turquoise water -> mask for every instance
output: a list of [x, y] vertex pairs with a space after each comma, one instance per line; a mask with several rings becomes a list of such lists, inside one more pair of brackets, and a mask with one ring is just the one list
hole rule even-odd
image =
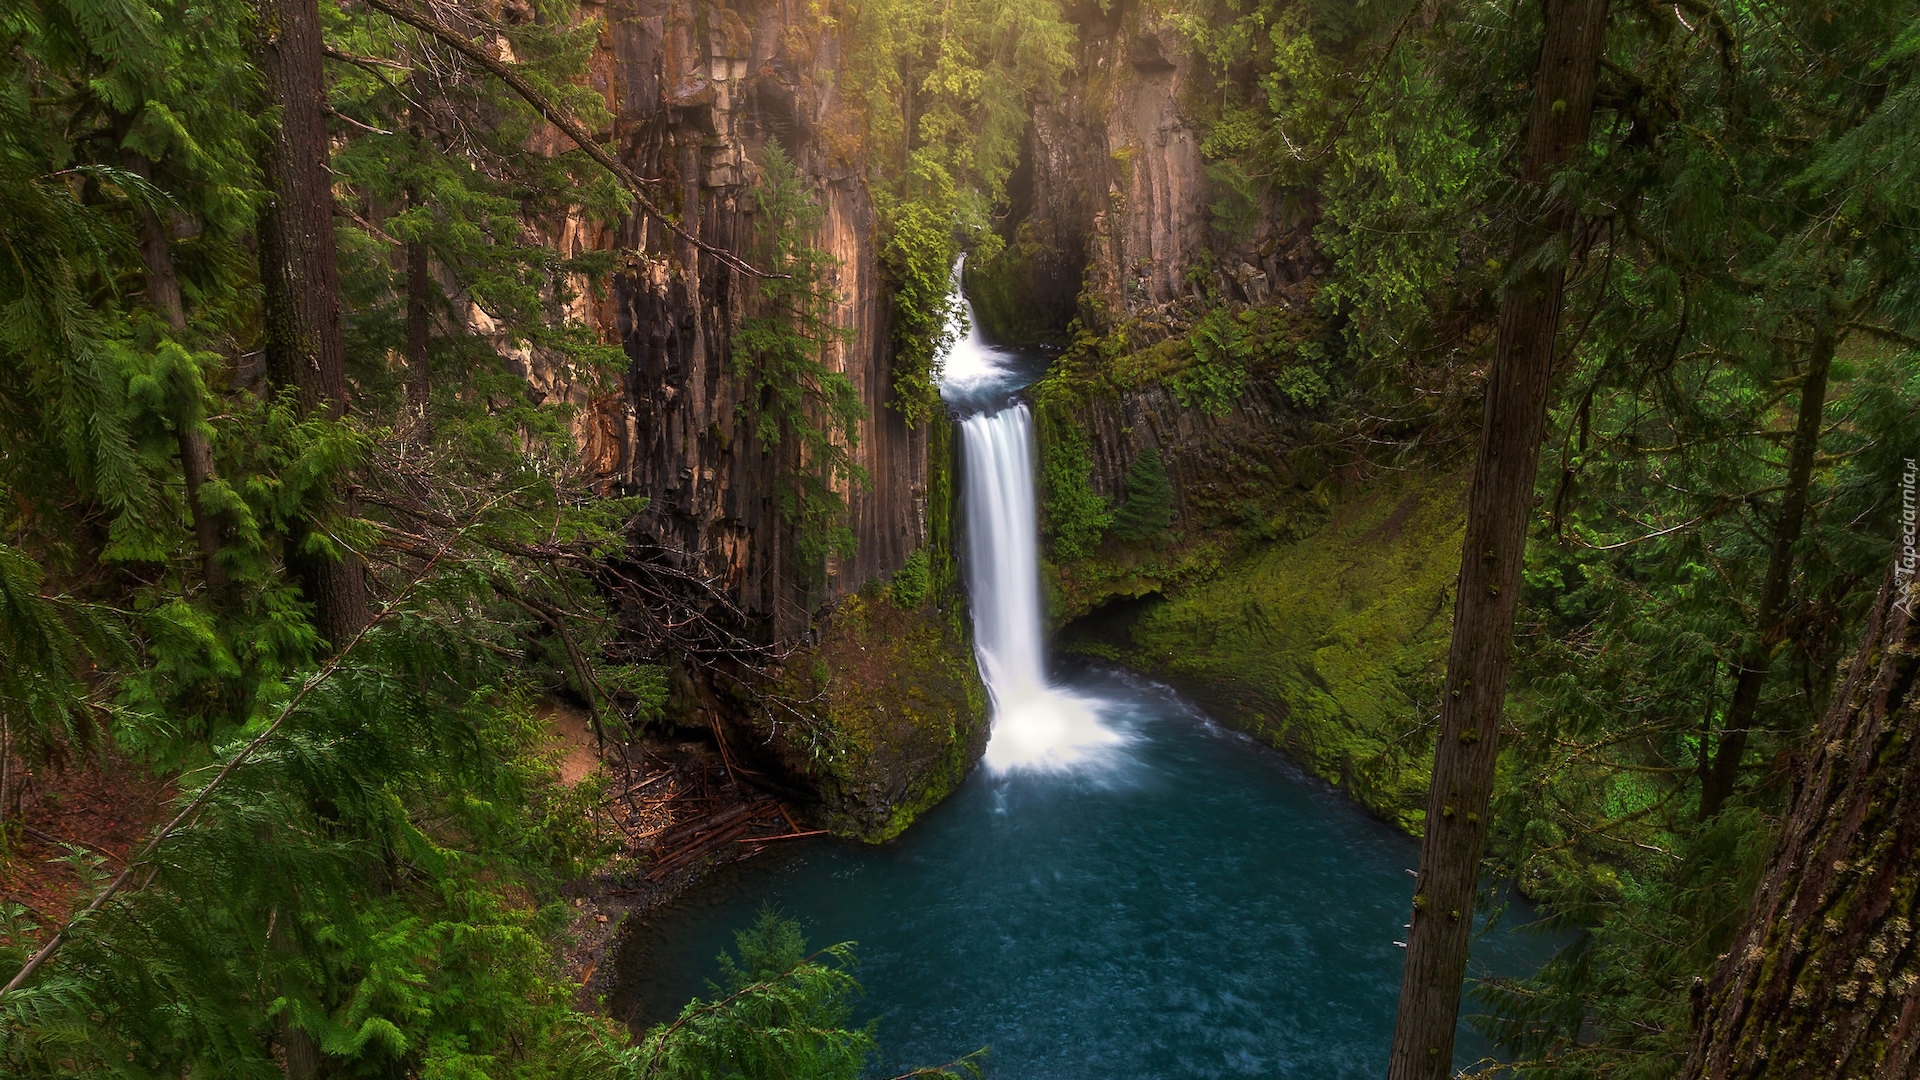
[[[1088, 701], [1123, 740], [1065, 771], [994, 774], [978, 768], [957, 793], [894, 842], [879, 847], [801, 841], [806, 847], [772, 851], [709, 880], [639, 928], [631, 968], [649, 976], [627, 987], [643, 1021], [665, 1018], [717, 976], [715, 957], [766, 902], [799, 919], [813, 944], [856, 940], [867, 1016], [877, 1016], [886, 1076], [988, 1046], [987, 1075], [1008, 1080], [1031, 1078], [1378, 1077], [1385, 1071], [1403, 953], [1395, 944], [1407, 914], [1418, 847], [1276, 753], [1209, 721], [1165, 690], [1115, 671], [1072, 672], [1057, 685]], [[1495, 930], [1474, 946], [1477, 971], [1522, 974], [1542, 962], [1551, 944], [1530, 934]], [[1484, 1043], [1468, 1031], [1457, 1053], [1462, 1065], [1487, 1052]]]

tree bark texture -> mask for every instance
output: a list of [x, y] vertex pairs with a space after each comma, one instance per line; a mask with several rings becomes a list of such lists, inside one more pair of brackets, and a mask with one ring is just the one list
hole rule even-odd
[[[264, 343], [268, 376], [277, 388], [292, 388], [303, 411], [336, 420], [344, 416], [347, 399], [329, 153], [321, 28], [316, 0], [261, 0], [257, 60], [279, 117], [261, 160], [268, 195], [259, 219], [259, 250], [263, 291]], [[315, 608], [320, 633], [337, 649], [352, 637], [368, 618], [364, 575], [360, 560], [350, 555], [336, 558], [305, 552], [304, 536], [289, 537], [286, 562]]]
[[1449, 1076], [1472, 921], [1472, 904], [1484, 847], [1506, 685], [1511, 637], [1540, 444], [1543, 437], [1565, 284], [1565, 260], [1537, 258], [1542, 248], [1566, 241], [1575, 209], [1546, 192], [1553, 175], [1572, 160], [1588, 138], [1604, 41], [1608, 0], [1546, 0], [1542, 45], [1523, 140], [1519, 180], [1539, 201], [1524, 201], [1514, 235], [1512, 265], [1524, 267], [1501, 295], [1494, 358], [1487, 382], [1482, 431], [1470, 493], [1447, 674], [1390, 1067], [1389, 1080], [1436, 1080]]
[[1683, 1076], [1687, 1080], [1906, 1080], [1920, 1074], [1920, 961], [1914, 929], [1920, 910], [1920, 699], [1913, 694], [1920, 671], [1920, 623], [1899, 609], [1893, 576], [1888, 574], [1861, 645], [1827, 715], [1797, 765], [1786, 822], [1749, 915], [1714, 978]]
[[258, 56], [279, 119], [262, 160], [268, 196], [259, 223], [260, 260], [265, 301], [265, 349], [269, 375], [278, 386], [294, 387], [304, 408], [336, 419], [344, 414], [346, 399], [339, 291], [321, 34], [316, 0], [259, 0], [262, 23]]
[[1735, 688], [1711, 765], [1704, 778], [1699, 814], [1702, 821], [1717, 814], [1733, 791], [1773, 654], [1784, 638], [1795, 547], [1802, 535], [1809, 489], [1819, 441], [1829, 373], [1837, 344], [1828, 319], [1823, 317], [1816, 324], [1801, 389], [1784, 490], [1756, 612], [1755, 638], [1736, 668]]

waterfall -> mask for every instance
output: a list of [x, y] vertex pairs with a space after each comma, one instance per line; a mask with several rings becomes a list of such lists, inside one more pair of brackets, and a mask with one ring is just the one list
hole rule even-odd
[[962, 427], [969, 580], [977, 652], [984, 679], [995, 688], [1044, 686], [1045, 680], [1038, 589], [1037, 531], [1031, 448], [1031, 415], [1024, 403], [967, 418]]
[[[992, 732], [984, 759], [990, 770], [1049, 769], [1079, 764], [1099, 748], [1117, 744], [1122, 738], [1102, 724], [1090, 701], [1051, 685], [1047, 679], [1039, 591], [1037, 506], [1035, 494], [1032, 416], [1026, 405], [1008, 398], [1026, 382], [1021, 356], [989, 346], [980, 335], [963, 294], [958, 297], [969, 326], [943, 358], [941, 385], [943, 398], [966, 414], [960, 424], [963, 459], [962, 494], [966, 526], [968, 576], [977, 660], [993, 704]], [[958, 293], [959, 268], [953, 279]]]

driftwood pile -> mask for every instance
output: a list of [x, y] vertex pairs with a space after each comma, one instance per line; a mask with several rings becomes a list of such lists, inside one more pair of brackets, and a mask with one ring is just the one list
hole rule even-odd
[[[805, 830], [788, 807], [778, 799], [759, 792], [743, 781], [727, 761], [693, 760], [669, 761], [647, 752], [629, 768], [610, 802], [628, 843], [628, 853], [641, 864], [640, 880], [652, 885], [716, 856], [728, 860], [753, 854], [767, 843], [825, 835], [826, 830]], [[639, 892], [645, 887], [636, 882], [635, 888], [614, 890], [623, 893]]]

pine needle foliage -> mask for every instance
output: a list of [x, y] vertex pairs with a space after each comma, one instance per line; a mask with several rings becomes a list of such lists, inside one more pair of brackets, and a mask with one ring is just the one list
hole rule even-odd
[[[1612, 5], [1599, 123], [1586, 150], [1553, 184], [1581, 214], [1571, 242], [1525, 256], [1570, 265], [1561, 373], [1525, 578], [1495, 863], [1584, 936], [1535, 980], [1491, 988], [1492, 1030], [1515, 1052], [1514, 1073], [1557, 1077], [1670, 1075], [1687, 1040], [1692, 979], [1707, 975], [1750, 890], [1781, 789], [1781, 769], [1821, 711], [1862, 606], [1885, 563], [1903, 434], [1916, 419], [1914, 197], [1915, 5], [1899, 0], [1837, 5], [1704, 3], [1672, 9]], [[1364, 409], [1344, 419], [1382, 468], [1432, 460], [1477, 424], [1494, 299], [1520, 269], [1489, 244], [1525, 206], [1504, 170], [1518, 148], [1487, 133], [1517, 131], [1541, 16], [1539, 5], [1270, 4], [1255, 0], [1198, 0], [1176, 18], [1216, 82], [1204, 133], [1218, 227], [1229, 235], [1258, 207], [1316, 218], [1315, 237], [1333, 264], [1316, 301], [1337, 327]], [[1715, 818], [1707, 782], [1720, 764], [1731, 766], [1731, 798]], [[1736, 721], [1734, 700], [1758, 670], [1757, 703]], [[1817, 430], [1805, 457], [1795, 447], [1802, 412]]]
[[[339, 195], [366, 226], [342, 231], [343, 290], [353, 303], [346, 329], [350, 363], [367, 412], [398, 416], [408, 388], [425, 389], [450, 438], [469, 428], [475, 391], [495, 404], [521, 397], [527, 372], [501, 364], [503, 347], [553, 368], [557, 381], [586, 394], [603, 390], [623, 357], [578, 318], [578, 310], [612, 266], [613, 252], [589, 251], [563, 255], [549, 234], [569, 218], [610, 221], [625, 209], [626, 198], [613, 179], [576, 147], [548, 155], [530, 150], [546, 122], [525, 100], [445, 46], [364, 6], [328, 4], [322, 10], [334, 51], [329, 64], [331, 107], [354, 124], [331, 160], [341, 179]], [[611, 121], [602, 97], [587, 90], [581, 79], [600, 27], [565, 0], [546, 0], [495, 15], [455, 4], [439, 11], [457, 32], [491, 35], [511, 48], [516, 72], [558, 107], [596, 131]], [[426, 357], [407, 356], [408, 319], [425, 319], [432, 327]], [[551, 442], [550, 417], [519, 409], [518, 422], [535, 438]], [[424, 293], [410, 292], [407, 275], [413, 259], [425, 259]]]
[[1128, 541], [1164, 540], [1174, 518], [1174, 492], [1158, 448], [1148, 447], [1140, 452], [1126, 474], [1124, 499], [1114, 513], [1112, 531], [1115, 536]]
[[[594, 781], [559, 787], [535, 702], [552, 694], [584, 699], [598, 724], [646, 725], [666, 696], [658, 658], [623, 642], [609, 599], [641, 499], [593, 498], [582, 485], [565, 403], [532, 401], [510, 357], [530, 349], [586, 389], [598, 385], [615, 354], [569, 317], [605, 260], [554, 258], [539, 222], [620, 207], [604, 181], [576, 182], [577, 156], [530, 154], [531, 108], [431, 45], [355, 5], [325, 5], [353, 416], [313, 417], [257, 385], [259, 302], [248, 238], [258, 193], [259, 98], [242, 9], [131, 0], [88, 5], [31, 0], [0, 8], [0, 437], [0, 766], [107, 746], [175, 785], [175, 821], [121, 864], [77, 847], [65, 861], [80, 883], [68, 911], [0, 911], [0, 964], [23, 981], [0, 996], [0, 1071], [21, 1076], [281, 1076], [293, 1041], [312, 1043], [328, 1075], [471, 1077], [606, 1075], [618, 1071], [627, 1033], [576, 1009], [556, 954], [570, 917], [558, 890], [607, 858]], [[598, 30], [557, 3], [508, 26], [477, 10], [443, 14], [509, 40], [528, 78], [589, 119], [599, 99], [573, 83]], [[293, 556], [352, 554], [367, 568], [374, 624], [331, 658], [285, 566]], [[433, 380], [424, 428], [404, 412], [392, 354], [424, 302]], [[424, 298], [397, 249], [428, 253]], [[851, 424], [849, 387], [829, 387], [834, 423]], [[196, 558], [196, 521], [219, 518], [213, 547]], [[821, 439], [811, 447], [829, 463], [849, 445]], [[788, 297], [823, 320], [824, 298]], [[0, 768], [0, 815], [12, 807]], [[186, 456], [206, 453], [190, 481]]]
[[[1497, 988], [1495, 1029], [1520, 1050], [1528, 1076], [1667, 1076], [1690, 1038], [1692, 980], [1709, 974], [1751, 893], [1782, 787], [1777, 767], [1815, 724], [1885, 554], [1897, 469], [1883, 445], [1916, 415], [1913, 354], [1898, 346], [1915, 324], [1897, 297], [1912, 286], [1914, 257], [1891, 192], [1907, 181], [1887, 160], [1865, 169], [1864, 141], [1913, 143], [1878, 126], [1912, 86], [1897, 43], [1915, 15], [1912, 5], [1866, 3], [1844, 9], [1799, 5], [1764, 15], [1718, 6], [1695, 21], [1631, 28], [1643, 52], [1616, 76], [1639, 97], [1632, 127], [1577, 179], [1590, 199], [1592, 253], [1571, 309], [1586, 313], [1540, 485], [1544, 514], [1529, 563], [1518, 661], [1528, 690], [1513, 787], [1500, 811], [1514, 833], [1502, 861], [1589, 933], [1574, 950], [1525, 985]], [[1778, 543], [1789, 503], [1796, 413], [1809, 393], [1819, 422], [1800, 533], [1789, 547]], [[1743, 748], [1729, 805], [1713, 818], [1705, 782], [1728, 747]], [[1741, 670], [1757, 654], [1768, 658], [1750, 719], [1731, 716]], [[1786, 624], [1763, 625], [1765, 581], [1784, 572]]]
[[[721, 953], [722, 982], [709, 985], [710, 999], [690, 1001], [675, 1019], [655, 1026], [622, 1056], [619, 1075], [628, 1080], [853, 1080], [866, 1074], [877, 1052], [876, 1020], [854, 1028], [854, 1011], [861, 989], [851, 972], [855, 964], [852, 943], [841, 943], [810, 953], [797, 923], [768, 908], [762, 910], [753, 926], [736, 932], [736, 955]], [[978, 1076], [982, 1050], [941, 1067], [912, 1070], [908, 1076], [943, 1077]]]
[[719, 956], [724, 982], [709, 987], [710, 1000], [692, 1000], [673, 1021], [655, 1026], [638, 1043], [629, 1057], [635, 1079], [658, 1077], [662, 1080], [775, 1080], [782, 1077], [827, 1079], [859, 1077], [875, 1051], [874, 1023], [852, 1028], [853, 1004], [860, 988], [851, 974], [852, 946], [844, 942], [810, 955], [796, 923], [763, 909], [754, 925], [736, 933], [737, 957], [726, 953]]
[[[425, 1075], [543, 1074], [564, 1037], [584, 1022], [570, 1011], [571, 986], [555, 983], [549, 954], [564, 918], [533, 900], [601, 854], [596, 840], [547, 823], [586, 810], [590, 792], [559, 790], [540, 755], [544, 731], [492, 651], [479, 649], [425, 607], [391, 611], [249, 758], [235, 758], [279, 704], [268, 694], [254, 720], [213, 749], [210, 766], [238, 760], [230, 771], [206, 768], [183, 775], [181, 802], [200, 801], [199, 811], [149, 853], [140, 886], [68, 929], [68, 944], [32, 983], [0, 1000], [0, 1054], [20, 1075], [178, 1075], [181, 1069], [239, 1075], [277, 1072], [274, 1051], [285, 1025], [307, 1031], [344, 1073], [410, 1071]], [[6, 959], [17, 966], [33, 940], [31, 921], [17, 907], [11, 910]]]

